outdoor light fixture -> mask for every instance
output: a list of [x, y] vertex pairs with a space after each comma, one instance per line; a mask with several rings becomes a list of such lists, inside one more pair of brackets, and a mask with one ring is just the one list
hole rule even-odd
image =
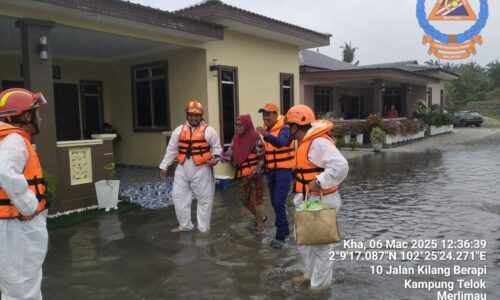
[[408, 86], [407, 91], [408, 94], [412, 94], [412, 87], [410, 86]]
[[387, 84], [383, 83], [381, 85], [381, 91], [384, 92], [385, 92], [386, 85]]
[[209, 69], [212, 74], [213, 77], [217, 77], [218, 73], [218, 68], [219, 66], [217, 62], [217, 59], [213, 59], [210, 65]]
[[40, 59], [45, 61], [48, 60], [48, 40], [47, 36], [43, 35], [41, 35], [39, 39], [38, 50]]

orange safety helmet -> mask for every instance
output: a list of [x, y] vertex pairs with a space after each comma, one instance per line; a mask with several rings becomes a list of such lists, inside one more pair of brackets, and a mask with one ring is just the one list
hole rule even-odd
[[202, 115], [204, 111], [203, 108], [202, 104], [197, 100], [192, 100], [186, 105], [185, 110], [186, 113], [197, 114], [198, 114]]
[[18, 116], [19, 115], [26, 111], [37, 108], [48, 104], [41, 92], [34, 93], [28, 90], [20, 88], [11, 88], [13, 89], [8, 89], [0, 93], [0, 117]]
[[298, 104], [290, 108], [286, 115], [286, 124], [293, 123], [300, 125], [304, 125], [309, 124], [315, 121], [315, 116], [313, 111], [307, 106], [302, 104]]

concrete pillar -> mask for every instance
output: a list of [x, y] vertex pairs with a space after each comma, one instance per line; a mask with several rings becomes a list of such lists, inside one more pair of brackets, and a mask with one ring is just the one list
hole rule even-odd
[[382, 85], [383, 81], [378, 79], [374, 81], [373, 86], [373, 112], [382, 115], [383, 105], [383, 96]]
[[[30, 90], [36, 92], [42, 92], [49, 104], [39, 110], [42, 120], [40, 132], [33, 140], [37, 147], [37, 152], [43, 168], [57, 178], [58, 166], [56, 143], [56, 127], [54, 97], [53, 87], [51, 43], [50, 32], [55, 23], [52, 22], [30, 19], [21, 19], [16, 22], [16, 26], [20, 28], [21, 32], [22, 49], [23, 69], [25, 87]], [[41, 60], [38, 49], [39, 42], [42, 35], [46, 36], [48, 41], [48, 60]]]
[[410, 86], [411, 85], [405, 83], [401, 84], [401, 111], [399, 116], [402, 117], [411, 117], [412, 111], [411, 113], [408, 106], [409, 92]]

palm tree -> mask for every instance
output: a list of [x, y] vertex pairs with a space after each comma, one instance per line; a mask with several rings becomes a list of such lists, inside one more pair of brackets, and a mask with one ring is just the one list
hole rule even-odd
[[429, 59], [430, 60], [423, 62], [426, 64], [432, 66], [441, 66], [441, 62], [438, 58], [437, 60]]
[[[355, 53], [355, 51], [359, 48], [355, 47], [352, 47], [351, 42], [347, 43], [348, 42], [345, 42], [345, 46], [342, 46], [339, 48], [343, 49], [343, 61], [348, 63], [352, 63], [354, 61]], [[356, 61], [355, 65], [359, 65], [359, 61], [360, 60]]]

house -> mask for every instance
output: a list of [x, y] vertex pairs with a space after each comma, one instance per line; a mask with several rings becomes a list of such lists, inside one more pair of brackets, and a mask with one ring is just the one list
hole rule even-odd
[[[208, 0], [175, 12], [168, 12], [120, 0], [26, 0], [20, 1], [0, 0], [0, 81], [1, 89], [21, 86], [44, 93], [50, 104], [41, 111], [43, 121], [41, 133], [34, 140], [44, 168], [56, 178], [57, 198], [52, 205], [54, 213], [95, 204], [94, 182], [103, 178], [102, 166], [112, 161], [122, 164], [148, 166], [157, 166], [163, 157], [170, 132], [185, 120], [184, 104], [191, 99], [199, 99], [205, 106], [205, 120], [218, 131], [224, 144], [228, 144], [234, 131], [233, 120], [239, 113], [250, 113], [257, 125], [261, 122], [257, 109], [268, 102], [276, 102], [285, 111], [299, 100], [299, 50], [329, 45], [330, 35], [317, 32], [240, 9], [216, 0]], [[115, 136], [103, 134], [104, 122], [111, 124], [121, 136], [120, 142], [112, 142]], [[217, 166], [217, 174], [231, 174], [229, 167]], [[316, 84], [308, 79], [306, 87]]]
[[300, 98], [303, 103], [312, 107], [318, 115], [329, 113], [338, 118], [351, 119], [365, 119], [369, 113], [378, 113], [384, 116], [386, 109], [394, 105], [401, 117], [411, 117], [419, 100], [423, 100], [428, 105], [438, 104], [444, 109], [445, 90], [444, 81], [458, 79], [459, 75], [445, 70], [437, 66], [421, 65], [416, 61], [408, 61], [359, 66], [340, 61], [315, 51], [303, 50], [300, 53]]

